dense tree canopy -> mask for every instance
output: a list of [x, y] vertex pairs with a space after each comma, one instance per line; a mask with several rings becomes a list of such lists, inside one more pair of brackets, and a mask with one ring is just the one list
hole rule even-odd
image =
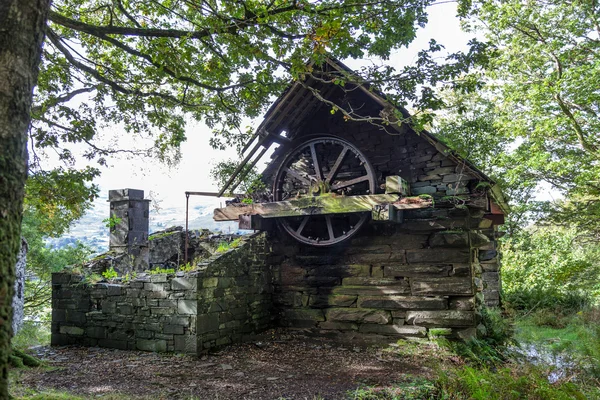
[[[190, 118], [204, 122], [216, 132], [210, 143], [215, 147], [240, 146], [250, 134], [241, 124], [242, 118], [259, 116], [268, 104], [290, 81], [307, 75], [329, 55], [340, 59], [372, 57], [388, 58], [393, 50], [409, 45], [416, 36], [416, 29], [427, 22], [426, 8], [435, 0], [325, 0], [220, 1], [170, 0], [132, 1], [124, 0], [102, 1], [58, 0], [53, 2], [49, 17], [48, 32], [33, 110], [29, 145], [33, 149], [32, 178], [44, 184], [48, 177], [37, 153], [53, 151], [66, 163], [65, 168], [50, 174], [69, 176], [62, 183], [91, 181], [111, 153], [129, 153], [154, 156], [166, 162], [177, 161], [179, 145], [185, 140], [185, 124]], [[432, 55], [442, 47], [434, 42], [420, 53], [416, 65], [400, 70], [375, 66], [363, 70], [363, 80], [375, 82], [395, 95], [394, 100], [422, 109], [440, 106], [432, 90], [438, 82], [455, 78], [482, 53], [477, 51], [455, 55], [442, 64], [437, 63]], [[91, 167], [81, 173], [73, 170], [74, 155], [73, 144], [85, 144], [85, 157], [91, 161]], [[82, 204], [96, 193], [97, 188], [89, 185], [88, 194], [79, 190], [69, 201]], [[111, 126], [114, 137], [103, 137]], [[43, 197], [37, 204], [56, 201]], [[482, 44], [473, 41], [473, 49], [478, 50]]]
[[[533, 217], [544, 216], [556, 223], [579, 225], [581, 233], [597, 242], [600, 238], [600, 94], [600, 5], [594, 1], [516, 1], [474, 2], [464, 22], [467, 27], [486, 35], [490, 55], [486, 66], [472, 73], [472, 77], [483, 83], [477, 94], [452, 93], [448, 95], [449, 113], [439, 127], [440, 134], [445, 136], [467, 156], [481, 161], [503, 185], [514, 201], [516, 216], [522, 225], [527, 225], [526, 215]], [[535, 202], [535, 189], [544, 182], [554, 194], [555, 202]]]

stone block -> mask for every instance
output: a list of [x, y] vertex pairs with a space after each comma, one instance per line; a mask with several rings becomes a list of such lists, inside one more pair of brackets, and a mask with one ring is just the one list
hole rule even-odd
[[160, 299], [158, 303], [160, 307], [163, 307], [176, 308], [177, 306], [178, 301], [177, 300], [167, 299]]
[[346, 322], [339, 322], [326, 321], [318, 323], [318, 327], [321, 329], [328, 330], [350, 330], [355, 331], [359, 329], [359, 328], [358, 324], [354, 323]]
[[392, 335], [397, 336], [422, 337], [425, 337], [427, 332], [426, 328], [418, 326], [390, 325], [364, 324], [359, 327], [359, 332], [363, 333], [372, 334]]
[[410, 325], [417, 325], [429, 327], [433, 326], [438, 327], [466, 327], [475, 326], [475, 311], [446, 310], [444, 311], [408, 311], [406, 315], [406, 323]]
[[426, 310], [447, 309], [447, 300], [442, 297], [428, 297], [406, 296], [359, 296], [358, 301], [358, 308], [364, 308], [394, 310], [402, 309], [406, 310], [410, 309], [417, 310]]
[[474, 293], [474, 286], [472, 278], [468, 277], [446, 277], [444, 278], [417, 278], [411, 279], [411, 291], [413, 295], [469, 295]]
[[287, 320], [297, 320], [318, 321], [326, 321], [322, 310], [312, 309], [289, 309], [284, 311], [284, 318]]
[[165, 340], [168, 342], [172, 342], [174, 339], [174, 335], [172, 334], [156, 333], [154, 336], [155, 339], [164, 340]]
[[472, 276], [473, 269], [474, 270], [476, 271], [473, 272], [477, 273], [478, 264], [474, 263], [472, 267], [472, 265], [467, 263], [467, 264], [456, 263], [452, 265], [452, 267], [449, 276], [464, 277], [468, 277]]
[[174, 337], [174, 351], [179, 353], [192, 354], [196, 354], [197, 350], [197, 339], [196, 335], [178, 335]]
[[191, 322], [190, 317], [179, 316], [171, 315], [173, 316], [168, 316], [162, 317], [162, 322], [166, 324], [177, 325], [186, 326], [190, 326]]
[[85, 332], [84, 328], [73, 326], [66, 326], [62, 325], [64, 326], [60, 326], [59, 332], [62, 334], [77, 336], [82, 336]]
[[103, 339], [99, 339], [97, 344], [101, 347], [112, 348], [123, 350], [127, 350], [128, 348], [128, 342], [124, 340]]
[[162, 273], [160, 274], [152, 274], [150, 277], [150, 282], [155, 283], [167, 283], [168, 281], [168, 276], [166, 273]]
[[377, 254], [356, 254], [345, 256], [344, 260], [348, 261], [352, 263], [365, 264], [377, 264], [394, 262], [401, 263], [406, 262], [405, 254], [404, 250], [398, 249], [390, 249], [387, 253]]
[[447, 249], [439, 248], [434, 250], [430, 249], [416, 250], [407, 250], [406, 253], [407, 262], [412, 264], [435, 263], [469, 263], [471, 258], [469, 250], [455, 249]]
[[488, 261], [494, 259], [497, 255], [497, 251], [495, 250], [480, 250], [479, 253], [479, 260], [482, 261]]
[[397, 264], [393, 265], [386, 265], [384, 268], [384, 276], [388, 278], [391, 277], [411, 277], [434, 276], [448, 276], [453, 267], [449, 264], [440, 264], [436, 265], [426, 264]]
[[52, 308], [52, 322], [65, 322], [66, 320], [66, 311], [68, 310], [62, 309], [58, 309], [54, 308], [53, 310]]
[[196, 290], [197, 288], [197, 283], [198, 279], [196, 278], [178, 277], [177, 278], [173, 278], [171, 281], [171, 289], [174, 290]]
[[365, 277], [349, 277], [347, 278], [343, 278], [342, 282], [343, 286], [399, 286], [404, 287], [408, 285], [406, 281], [402, 279], [387, 278]]
[[177, 308], [178, 314], [183, 315], [193, 315], [197, 314], [197, 310], [198, 302], [195, 300], [178, 300], [178, 306]]
[[124, 292], [123, 288], [124, 289], [122, 285], [112, 284], [107, 284], [107, 288], [106, 295], [109, 296], [121, 296]]
[[351, 307], [356, 305], [357, 295], [311, 295], [309, 300], [308, 305], [313, 308], [343, 307]]
[[405, 217], [405, 221], [398, 228], [405, 232], [407, 231], [412, 232], [416, 231], [419, 232], [431, 232], [443, 230], [463, 228], [467, 226], [466, 220], [463, 218], [435, 219], [410, 220]]
[[370, 264], [350, 264], [348, 265], [327, 265], [317, 266], [304, 270], [308, 276], [341, 277], [339, 278], [354, 276], [363, 276], [367, 277], [370, 273]]
[[390, 295], [410, 294], [410, 287], [407, 281], [404, 285], [386, 286], [343, 286], [331, 288], [326, 291], [319, 289], [319, 294], [347, 295], [362, 295], [367, 296]]
[[433, 194], [437, 192], [437, 188], [433, 186], [424, 186], [416, 187], [412, 186], [411, 188], [411, 192], [413, 195], [428, 194]]
[[205, 288], [215, 288], [218, 286], [219, 278], [215, 277], [210, 277], [208, 278], [204, 278], [202, 281], [202, 287]]
[[140, 329], [139, 329], [135, 331], [135, 337], [137, 338], [146, 339], [150, 339], [154, 337], [154, 332]]
[[117, 312], [124, 315], [129, 315], [133, 314], [134, 309], [132, 305], [130, 304], [123, 304], [117, 306]]
[[169, 289], [169, 285], [165, 283], [155, 282], [145, 282], [144, 285], [144, 290], [154, 292], [161, 292], [165, 291]]
[[154, 340], [136, 339], [136, 349], [144, 351], [157, 352], [167, 352], [167, 344], [166, 340]]
[[326, 317], [327, 321], [344, 322], [358, 322], [365, 323], [386, 324], [390, 322], [391, 316], [388, 311], [369, 309], [347, 308], [332, 308], [327, 310], [326, 311]]
[[364, 254], [362, 255], [384, 254], [389, 254], [392, 250], [391, 246], [387, 244], [381, 244], [375, 243], [373, 244], [365, 244], [361, 246], [352, 246], [347, 249], [345, 254], [347, 255]]
[[175, 309], [167, 307], [152, 307], [150, 308], [151, 312], [151, 315], [170, 315], [175, 313]]
[[432, 247], [450, 247], [469, 248], [469, 232], [465, 231], [461, 232], [447, 232], [443, 231], [432, 234], [429, 241], [429, 245]]
[[465, 311], [471, 311], [475, 309], [475, 296], [470, 296], [468, 297], [451, 297], [449, 300], [449, 309]]
[[101, 339], [106, 338], [106, 328], [104, 327], [90, 327], [88, 326], [85, 330], [86, 337], [87, 336], [92, 338]]
[[51, 338], [51, 346], [64, 346], [70, 344], [70, 341], [68, 335], [64, 334], [54, 333], [52, 333]]
[[219, 323], [219, 313], [212, 313], [206, 314], [198, 315], [197, 324], [197, 332], [200, 334], [205, 334], [203, 333], [218, 331]]
[[168, 334], [175, 334], [180, 335], [184, 333], [184, 330], [182, 325], [164, 325], [163, 328], [163, 333]]
[[483, 262], [485, 263], [480, 263], [480, 264], [482, 268], [483, 272], [493, 272], [498, 273], [499, 267], [498, 263], [495, 262], [491, 263]]

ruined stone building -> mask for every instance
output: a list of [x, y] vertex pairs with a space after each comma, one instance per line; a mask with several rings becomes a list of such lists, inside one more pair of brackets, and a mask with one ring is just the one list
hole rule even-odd
[[[293, 84], [271, 107], [246, 150], [248, 155], [238, 172], [255, 163], [274, 142], [280, 144], [262, 176], [268, 190], [249, 201], [234, 202], [215, 211], [215, 220], [237, 220], [242, 228], [257, 231], [233, 242], [229, 249], [215, 250], [220, 240], [202, 232], [171, 231], [148, 237], [148, 207], [140, 191], [111, 191], [111, 213], [121, 219], [111, 234], [111, 253], [91, 263], [97, 273], [112, 265], [128, 278], [117, 283], [89, 283], [80, 275], [62, 273], [53, 275], [53, 305], [52, 344], [97, 345], [116, 348], [199, 353], [215, 347], [246, 340], [269, 328], [286, 327], [349, 340], [442, 335], [463, 339], [486, 332], [480, 321], [480, 307], [499, 305], [499, 257], [496, 251], [497, 226], [503, 223], [507, 207], [500, 191], [493, 181], [426, 131], [416, 132], [403, 120], [409, 117], [407, 110], [392, 108], [383, 95], [365, 85], [338, 82], [343, 78], [350, 83], [351, 70], [332, 59], [314, 76]], [[143, 275], [142, 270], [159, 265], [179, 265], [179, 272]], [[243, 177], [236, 173], [222, 192], [232, 191]], [[358, 110], [364, 118], [351, 118], [343, 110]]]

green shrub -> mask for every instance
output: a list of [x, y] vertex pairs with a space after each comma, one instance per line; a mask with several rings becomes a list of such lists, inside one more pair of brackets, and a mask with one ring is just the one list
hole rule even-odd
[[418, 378], [410, 381], [398, 383], [392, 387], [360, 387], [348, 393], [348, 399], [353, 400], [432, 400], [441, 398], [438, 393], [435, 382], [422, 378]]
[[115, 271], [114, 267], [111, 266], [110, 268], [103, 272], [102, 271], [102, 275], [105, 279], [109, 280], [112, 280], [118, 277], [118, 273]]
[[516, 344], [513, 334], [513, 329], [509, 318], [502, 314], [501, 310], [484, 308], [481, 310], [482, 322], [486, 331], [485, 337], [479, 338], [472, 338], [465, 341], [457, 340], [448, 340], [444, 338], [437, 339], [439, 343], [453, 352], [462, 357], [472, 364], [480, 366], [498, 366], [505, 362], [512, 353], [511, 346]]
[[546, 227], [521, 232], [504, 241], [502, 248], [503, 260], [502, 265], [503, 299], [506, 305], [518, 311], [529, 313], [533, 310], [545, 308], [562, 310], [566, 313], [576, 311], [596, 301], [600, 293], [600, 264], [597, 260], [598, 247], [593, 245], [578, 245], [576, 230]]
[[448, 372], [442, 372], [436, 386], [440, 394], [439, 398], [450, 399], [501, 400], [518, 399], [541, 400], [561, 400], [584, 399], [588, 398], [572, 383], [566, 383], [550, 384], [544, 370], [528, 365], [511, 364], [506, 367], [494, 370], [484, 368], [479, 369], [468, 366]]
[[50, 326], [49, 315], [44, 314], [43, 317], [49, 318], [46, 320], [39, 321], [25, 320], [23, 324], [16, 335], [11, 339], [11, 343], [14, 348], [25, 350], [31, 347], [41, 345], [50, 345]]
[[156, 267], [155, 269], [145, 271], [148, 272], [150, 274], [173, 274], [175, 273], [175, 269], [173, 268], [162, 268]]

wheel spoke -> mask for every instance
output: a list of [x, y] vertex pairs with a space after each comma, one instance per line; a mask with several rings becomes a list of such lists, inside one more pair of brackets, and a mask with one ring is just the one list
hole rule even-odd
[[308, 216], [306, 216], [302, 221], [299, 227], [296, 231], [297, 234], [300, 235], [304, 229], [310, 217]]
[[363, 176], [346, 181], [341, 182], [335, 185], [331, 186], [332, 191], [336, 190], [356, 184], [361, 182], [369, 180], [369, 175], [365, 175]]
[[333, 240], [335, 239], [333, 229], [331, 218], [331, 216], [327, 215], [325, 217], [326, 220], [329, 237], [329, 240]]
[[[365, 157], [352, 143], [332, 136], [309, 140], [297, 146], [285, 156], [275, 176], [273, 188], [273, 201], [282, 201], [295, 196], [300, 198], [330, 193], [343, 188], [352, 188], [350, 195], [362, 195], [376, 192], [377, 179], [374, 170]], [[357, 219], [357, 214], [339, 214], [320, 217], [305, 215], [299, 218], [282, 218], [277, 221], [286, 232], [301, 243], [312, 246], [321, 247], [331, 246], [349, 239], [368, 221], [370, 213], [365, 213]]]
[[311, 143], [310, 146], [311, 154], [315, 171], [317, 181], [322, 181], [322, 175], [320, 167], [318, 160], [314, 143]]
[[342, 162], [349, 148], [345, 146], [342, 150], [335, 163], [329, 173], [326, 179], [326, 183], [331, 183], [331, 181], [334, 177]]
[[287, 174], [299, 180], [305, 184], [306, 186], [310, 186], [310, 181], [301, 175], [300, 174], [299, 172], [290, 168], [286, 168], [286, 170]]

